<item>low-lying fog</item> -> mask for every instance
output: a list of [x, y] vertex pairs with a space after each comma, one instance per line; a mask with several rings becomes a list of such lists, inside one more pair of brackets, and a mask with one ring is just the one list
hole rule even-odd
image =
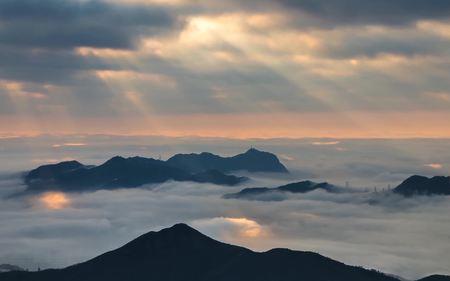
[[[412, 174], [433, 175], [450, 175], [450, 140], [321, 140], [313, 139], [291, 140], [258, 140], [250, 141], [214, 139], [139, 137], [80, 136], [58, 137], [45, 136], [36, 138], [0, 138], [0, 263], [10, 263], [34, 270], [38, 268], [61, 267], [85, 260], [117, 247], [150, 230], [157, 230], [179, 222], [185, 222], [205, 233], [220, 240], [245, 246], [258, 251], [278, 247], [314, 251], [346, 263], [372, 268], [412, 279], [435, 273], [450, 274], [450, 197], [421, 197], [409, 199], [372, 191], [376, 185], [379, 191], [391, 185], [393, 187]], [[27, 197], [9, 197], [23, 188], [19, 173], [45, 163], [76, 159], [86, 164], [98, 164], [115, 155], [132, 156], [136, 155], [166, 159], [175, 153], [208, 151], [223, 155], [233, 155], [244, 151], [251, 146], [277, 154], [292, 173], [288, 176], [248, 175], [252, 180], [234, 188], [205, 184], [170, 182], [140, 188], [77, 194], [49, 193]], [[355, 193], [329, 194], [321, 191], [289, 196], [285, 201], [252, 201], [221, 199], [222, 194], [238, 191], [244, 187], [273, 186], [305, 179], [328, 182], [361, 190]]]

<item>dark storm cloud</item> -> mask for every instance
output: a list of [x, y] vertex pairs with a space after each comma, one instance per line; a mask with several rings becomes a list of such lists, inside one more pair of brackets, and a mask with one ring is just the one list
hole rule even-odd
[[446, 0], [378, 0], [376, 1], [370, 0], [279, 0], [273, 0], [291, 9], [297, 9], [310, 15], [316, 18], [321, 22], [327, 24], [371, 24], [394, 25], [401, 25], [408, 24], [423, 19], [440, 19], [449, 18], [450, 14], [450, 2]]
[[15, 48], [11, 46], [0, 46], [0, 76], [6, 79], [36, 82], [40, 81], [58, 83], [69, 83], [71, 79], [67, 79], [77, 71], [81, 70], [104, 69], [114, 69], [113, 65], [94, 57], [81, 57], [71, 50], [60, 49], [56, 50], [43, 49], [36, 52], [22, 48]]
[[[189, 1], [182, 4], [161, 6], [142, 4], [137, 1], [128, 1], [36, 0], [0, 0], [0, 80], [19, 82], [23, 86], [29, 84], [61, 87], [52, 91], [42, 88], [34, 92], [42, 93], [47, 99], [25, 101], [26, 90], [17, 99], [5, 86], [0, 92], [0, 114], [25, 113], [45, 114], [49, 104], [64, 110], [76, 119], [81, 116], [135, 116], [137, 108], [123, 95], [129, 92], [139, 92], [141, 108], [155, 114], [230, 113], [278, 111], [295, 112], [319, 112], [340, 109], [377, 109], [444, 108], [449, 104], [423, 94], [430, 92], [444, 92], [440, 95], [445, 99], [448, 86], [440, 72], [447, 74], [448, 39], [429, 27], [403, 26], [419, 19], [441, 19], [448, 16], [450, 3], [435, 0], [427, 1], [363, 1], [349, 0], [339, 1], [283, 0], [235, 1]], [[381, 72], [363, 64], [351, 68], [348, 75], [334, 76], [347, 58], [376, 57], [381, 54], [399, 54], [411, 58], [418, 56], [439, 56], [443, 59], [437, 63], [426, 61], [421, 65], [421, 72], [410, 73], [402, 69], [394, 75], [414, 75], [413, 82], [405, 79], [393, 79], [393, 74]], [[304, 52], [288, 44], [274, 44], [284, 31], [309, 32], [320, 44]], [[170, 83], [163, 83], [148, 79], [110, 79], [102, 80], [96, 70], [129, 70], [140, 76], [164, 76]], [[238, 15], [225, 20], [220, 18], [224, 14], [243, 14], [246, 19], [260, 12], [269, 17], [269, 26], [257, 27], [241, 22]], [[76, 47], [127, 49], [124, 55], [102, 57]], [[213, 31], [197, 30], [192, 18], [205, 18], [207, 23], [211, 20]], [[140, 38], [152, 37], [158, 47], [139, 45]], [[362, 24], [396, 24], [371, 31]], [[239, 26], [233, 36], [221, 29], [228, 24]], [[272, 13], [283, 15], [284, 20], [271, 22]], [[304, 55], [305, 60], [299, 62], [291, 60]], [[337, 60], [328, 66], [327, 59]], [[187, 23], [183, 29], [183, 18]]]
[[0, 44], [27, 47], [62, 48], [69, 48], [83, 46], [114, 48], [130, 48], [139, 36], [145, 34], [152, 34], [176, 27], [176, 19], [165, 9], [154, 6], [136, 6], [116, 5], [100, 1], [82, 1], [70, 0], [66, 1], [54, 0], [25, 0], [21, 1], [11, 0], [0, 1]]

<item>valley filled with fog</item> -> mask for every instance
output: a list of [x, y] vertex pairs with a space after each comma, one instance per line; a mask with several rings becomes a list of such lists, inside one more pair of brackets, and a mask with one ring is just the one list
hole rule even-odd
[[[33, 270], [37, 268], [62, 267], [86, 260], [106, 251], [111, 250], [150, 230], [157, 230], [179, 222], [184, 222], [219, 240], [248, 247], [254, 250], [263, 251], [276, 247], [313, 251], [343, 262], [375, 269], [413, 279], [435, 273], [450, 274], [450, 196], [439, 196], [406, 198], [387, 192], [411, 175], [418, 174], [427, 176], [450, 175], [450, 140], [428, 139], [406, 140], [347, 140], [313, 139], [230, 140], [225, 139], [99, 136], [48, 136], [21, 138], [11, 137], [0, 139], [0, 225], [0, 263], [14, 264]], [[245, 151], [251, 147], [275, 153], [290, 171], [288, 175], [237, 172], [232, 174], [247, 176], [250, 180], [234, 187], [172, 181], [130, 189], [106, 190], [81, 193], [62, 193], [58, 192], [17, 196], [25, 187], [21, 179], [22, 173], [40, 165], [74, 159], [86, 164], [99, 164], [116, 155], [127, 156], [138, 156], [166, 159], [175, 154], [206, 151], [225, 156], [234, 155]], [[301, 180], [324, 181], [346, 188], [348, 192], [334, 194], [318, 190], [303, 194], [291, 194], [280, 200], [253, 201], [222, 198], [224, 194], [236, 192], [246, 187], [272, 187]]]

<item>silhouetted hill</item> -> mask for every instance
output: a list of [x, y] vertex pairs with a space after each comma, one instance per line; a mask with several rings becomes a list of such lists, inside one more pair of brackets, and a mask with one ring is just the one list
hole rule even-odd
[[429, 178], [422, 176], [415, 175], [410, 177], [403, 182], [393, 190], [396, 193], [401, 194], [405, 196], [422, 195], [450, 195], [450, 177], [438, 176], [433, 177]]
[[56, 164], [41, 166], [29, 172], [24, 178], [29, 190], [35, 191], [61, 189], [68, 191], [94, 190], [103, 188], [136, 187], [144, 184], [165, 182], [169, 180], [182, 181], [191, 181], [203, 183], [211, 183], [223, 185], [236, 185], [247, 178], [223, 174], [227, 171], [244, 170], [254, 172], [288, 172], [275, 155], [257, 150], [252, 148], [246, 152], [232, 157], [222, 157], [210, 153], [192, 154], [178, 154], [166, 161], [157, 160], [149, 158], [137, 157], [125, 158], [117, 156], [98, 166], [86, 166], [76, 161], [63, 162]]
[[417, 280], [420, 281], [450, 281], [450, 276], [438, 275], [431, 275], [431, 276], [423, 278], [424, 279]]
[[24, 271], [24, 269], [18, 266], [13, 265], [9, 264], [0, 264], [0, 273], [2, 272], [19, 271]]
[[106, 253], [86, 262], [58, 270], [46, 270], [38, 272], [13, 272], [0, 274], [0, 280], [5, 281], [121, 281], [149, 281], [240, 281], [244, 280], [259, 281], [331, 281], [399, 281], [397, 279], [378, 272], [344, 264], [311, 252], [303, 252], [284, 249], [275, 249], [262, 253], [254, 252], [248, 249], [218, 242], [183, 224], [178, 224], [170, 228], [145, 234], [116, 250]]
[[260, 151], [253, 148], [247, 151], [247, 152], [230, 157], [223, 157], [213, 154], [204, 152], [199, 154], [177, 154], [167, 160], [167, 164], [195, 173], [212, 169], [224, 172], [243, 170], [251, 172], [276, 172], [287, 173], [288, 171], [285, 167], [274, 154], [267, 152]]
[[65, 173], [78, 169], [84, 168], [84, 165], [77, 161], [68, 161], [64, 162], [61, 162], [56, 164], [48, 165], [41, 166], [29, 172], [27, 176], [27, 180], [31, 181], [34, 180], [41, 179], [39, 180], [46, 179], [52, 179], [64, 173]]
[[240, 183], [245, 178], [226, 175], [218, 171], [206, 171], [202, 173], [192, 175], [192, 174], [179, 168], [169, 165], [164, 161], [140, 157], [125, 158], [117, 156], [107, 161], [101, 165], [92, 167], [85, 166], [78, 162], [74, 161], [42, 166], [28, 173], [25, 177], [25, 182], [28, 186], [30, 190], [38, 191], [52, 189], [60, 189], [68, 191], [92, 190], [105, 188], [130, 187], [136, 187], [144, 184], [165, 182], [169, 180], [182, 181], [190, 181], [228, 185], [234, 185]]
[[315, 183], [311, 181], [302, 181], [273, 188], [264, 187], [250, 188], [246, 188], [237, 193], [233, 193], [224, 195], [224, 198], [231, 199], [231, 198], [242, 199], [246, 199], [255, 200], [267, 198], [260, 196], [263, 195], [274, 195], [287, 192], [290, 193], [306, 193], [315, 190], [320, 189], [324, 190], [328, 192], [337, 192], [337, 187], [336, 187], [325, 182], [323, 183]]
[[209, 171], [205, 171], [192, 175], [192, 181], [202, 183], [212, 183], [220, 185], [230, 185], [230, 186], [238, 184], [248, 179], [245, 177], [237, 177], [233, 175], [227, 175], [217, 170], [207, 170]]

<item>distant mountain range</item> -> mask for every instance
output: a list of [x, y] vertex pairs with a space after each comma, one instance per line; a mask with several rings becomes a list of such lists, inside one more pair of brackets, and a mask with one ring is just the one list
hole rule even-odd
[[[231, 157], [223, 157], [205, 152], [198, 154], [177, 154], [165, 161], [141, 157], [135, 157], [125, 158], [118, 156], [112, 158], [99, 166], [92, 166], [84, 165], [77, 161], [70, 161], [41, 166], [31, 171], [23, 177], [29, 191], [59, 190], [70, 191], [79, 191], [103, 189], [111, 189], [123, 187], [137, 187], [145, 184], [160, 183], [170, 180], [179, 181], [189, 181], [203, 183], [211, 183], [221, 185], [237, 185], [248, 178], [225, 174], [230, 172], [240, 170], [252, 172], [288, 173], [287, 169], [274, 154], [252, 148], [245, 152]], [[263, 198], [267, 195], [280, 195], [288, 193], [304, 193], [319, 189], [329, 192], [338, 192], [338, 187], [325, 183], [316, 183], [309, 181], [302, 181], [273, 188], [263, 187], [247, 188], [235, 193], [223, 195], [227, 198], [234, 198], [256, 200]], [[422, 195], [450, 195], [450, 177], [437, 176], [431, 178], [415, 175], [408, 178], [392, 191], [405, 196]]]
[[404, 181], [392, 191], [395, 193], [400, 194], [405, 196], [422, 195], [450, 195], [450, 177], [436, 176], [431, 178], [415, 175], [410, 177]]
[[[261, 253], [252, 251], [245, 248], [222, 243], [212, 239], [184, 224], [178, 224], [170, 228], [164, 229], [158, 232], [150, 232], [141, 236], [118, 249], [106, 253], [88, 261], [62, 269], [50, 270], [45, 270], [37, 272], [16, 272], [0, 273], [0, 280], [5, 281], [148, 281], [238, 281], [244, 280], [259, 281], [331, 281], [400, 281], [395, 278], [373, 270], [367, 270], [361, 267], [349, 266], [312, 252], [304, 252], [285, 249], [274, 249]], [[450, 281], [448, 276], [432, 276], [422, 281]]]
[[[287, 194], [292, 193], [305, 193], [317, 190], [321, 190], [332, 193], [336, 193], [344, 191], [343, 189], [325, 182], [321, 183], [317, 183], [310, 181], [301, 181], [273, 188], [265, 187], [246, 188], [236, 193], [225, 194], [223, 197], [227, 199], [242, 199], [251, 200], [274, 201], [278, 201], [286, 199]], [[408, 178], [395, 188], [393, 190], [394, 193], [408, 197], [416, 195], [450, 195], [450, 177], [436, 176], [431, 178], [415, 175]]]
[[118, 188], [119, 187], [137, 187], [145, 184], [160, 183], [170, 180], [179, 181], [190, 181], [204, 183], [210, 183], [222, 185], [236, 185], [247, 178], [224, 174], [228, 171], [243, 170], [253, 172], [288, 172], [274, 154], [257, 150], [252, 148], [246, 152], [235, 156], [226, 158], [209, 153], [193, 154], [178, 154], [166, 161], [157, 160], [149, 158], [137, 157], [125, 158], [118, 156], [112, 158], [99, 166], [90, 166], [84, 165], [77, 161], [71, 161], [41, 166], [31, 171], [25, 175], [24, 179], [29, 191], [56, 190], [74, 191]]
[[323, 190], [329, 192], [338, 192], [338, 188], [325, 182], [321, 183], [317, 183], [310, 181], [303, 181], [299, 182], [293, 183], [273, 188], [263, 187], [250, 188], [246, 188], [236, 193], [232, 193], [224, 195], [224, 198], [229, 199], [236, 199], [259, 200], [280, 200], [276, 197], [270, 198], [269, 199], [270, 195], [274, 195], [286, 193], [306, 193], [315, 190]]

